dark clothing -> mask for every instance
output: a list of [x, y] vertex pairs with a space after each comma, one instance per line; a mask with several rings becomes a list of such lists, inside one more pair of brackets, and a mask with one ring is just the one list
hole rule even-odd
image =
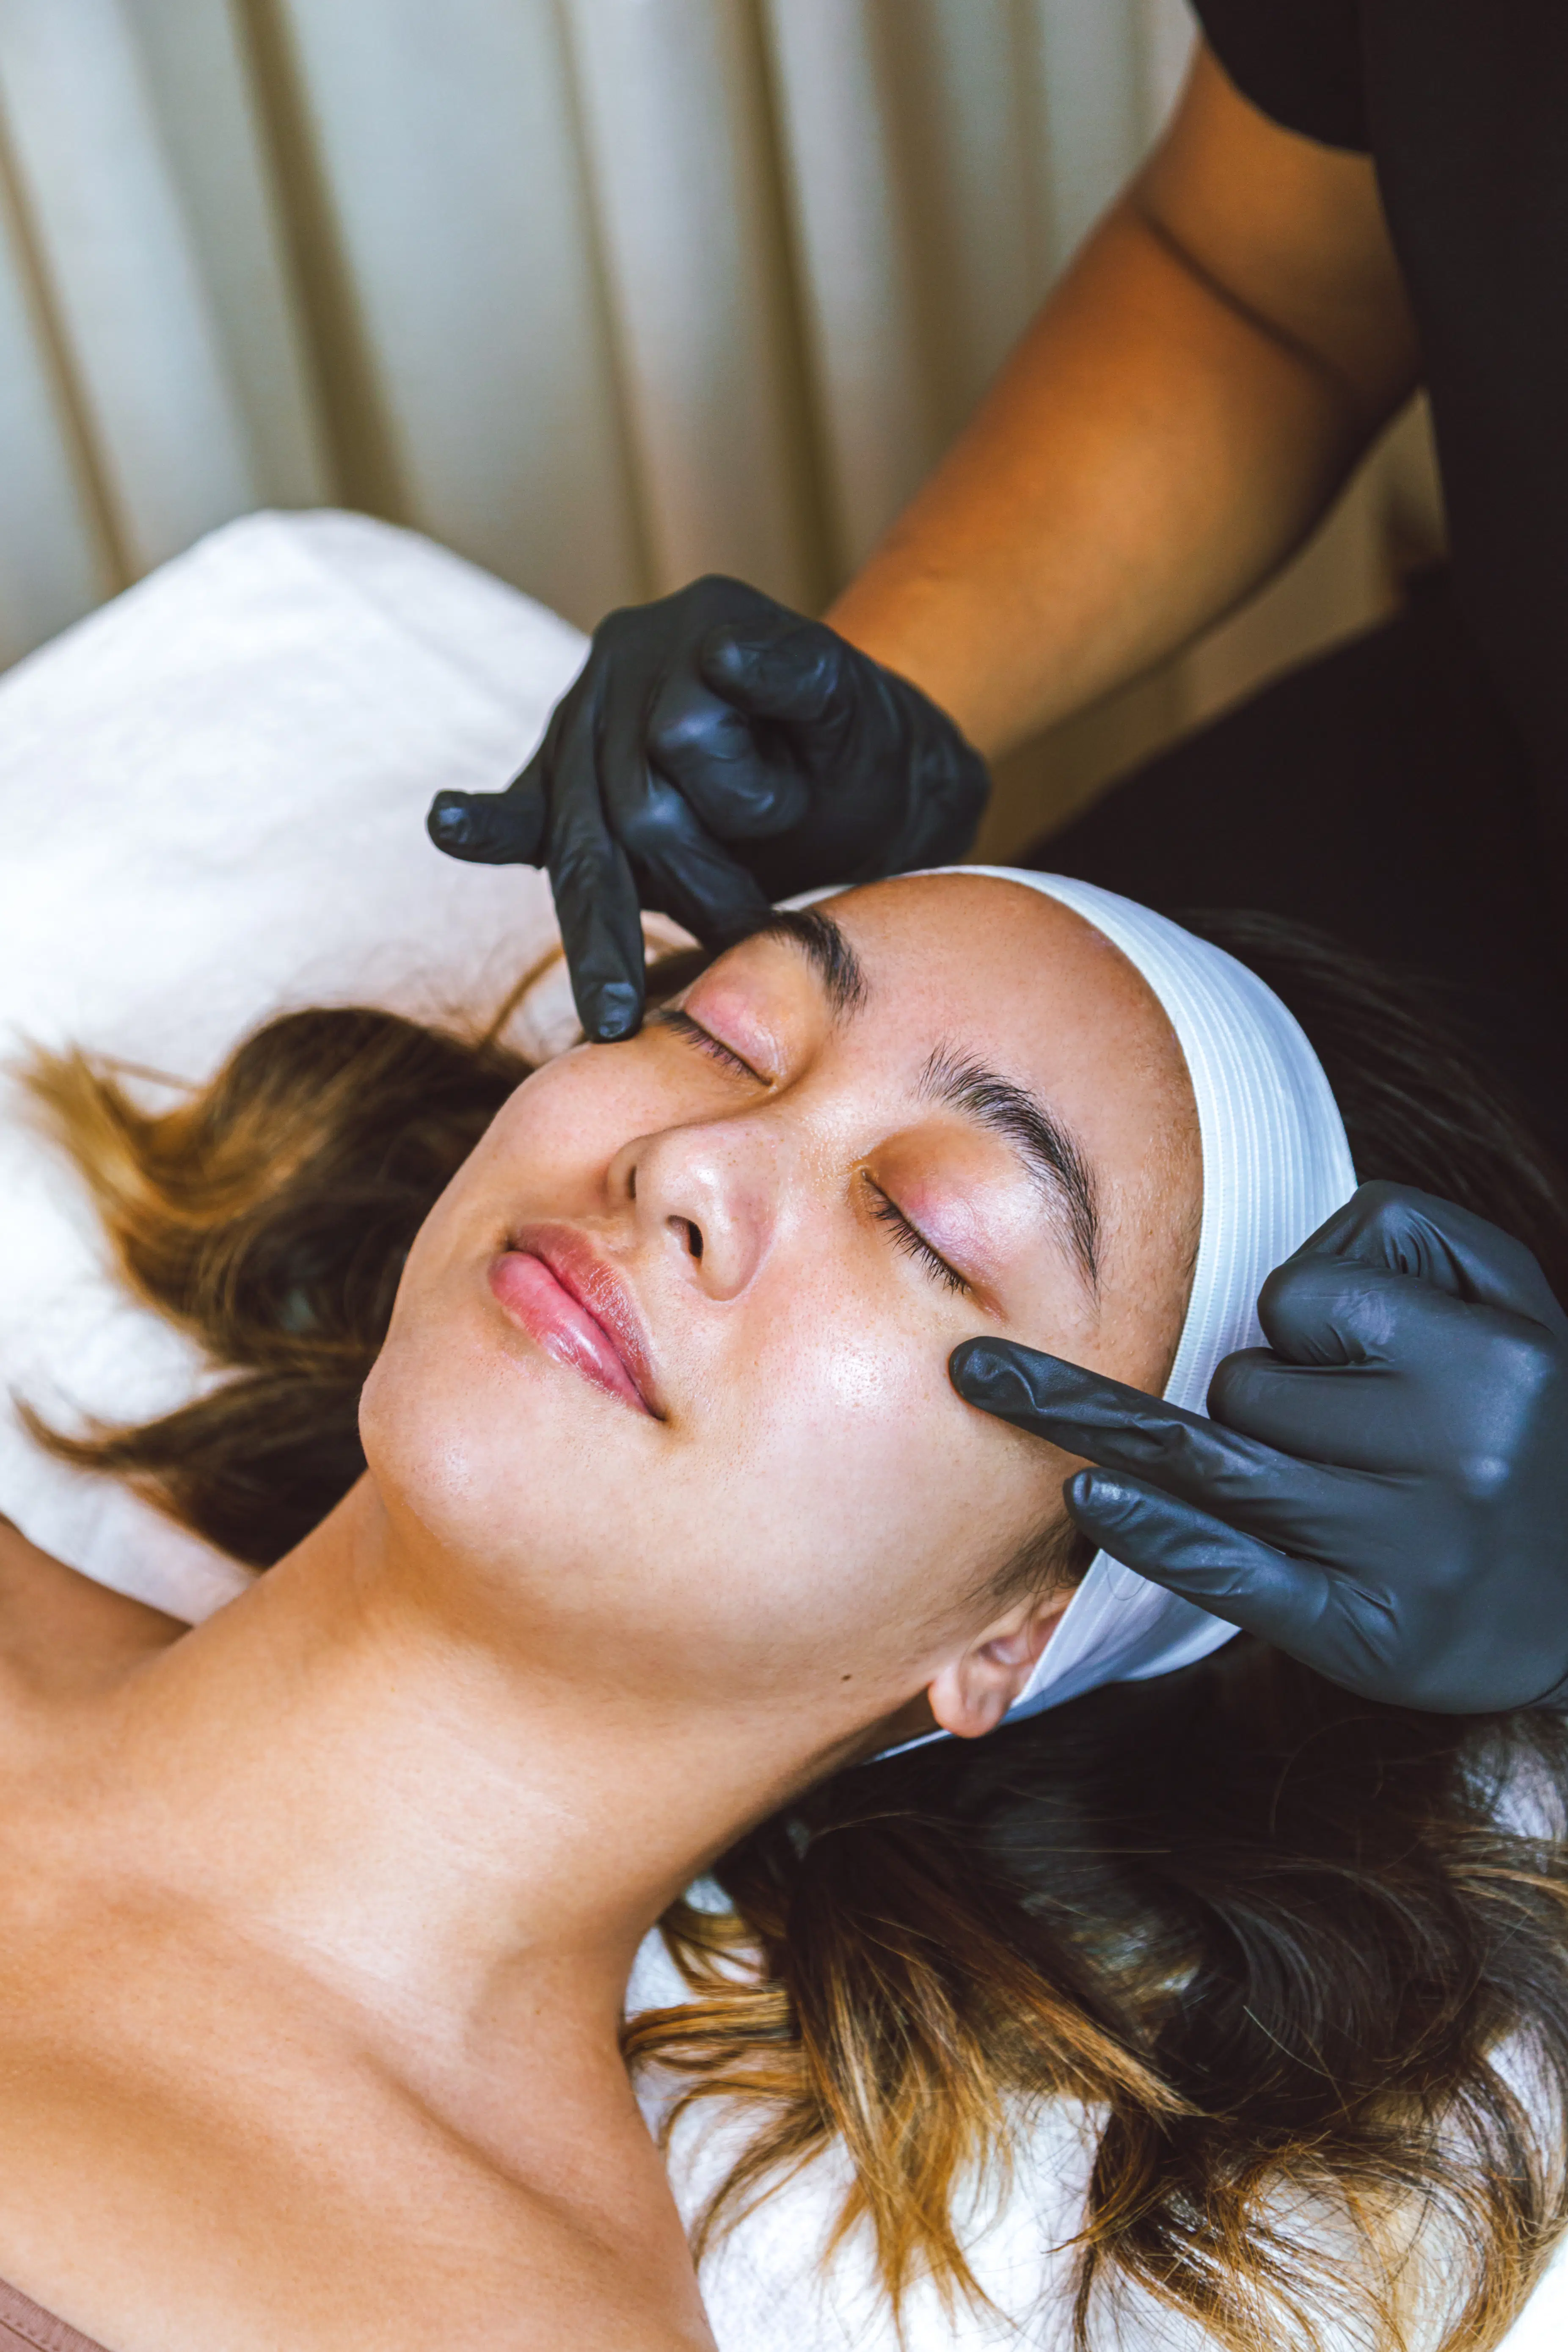
[[1279, 123], [1325, 143], [1370, 151], [1421, 336], [1450, 524], [1456, 602], [1527, 750], [1562, 902], [1568, 876], [1568, 0], [1194, 0], [1210, 44], [1240, 91]]
[[1421, 583], [1399, 619], [1286, 677], [1114, 790], [1080, 820], [1039, 846], [1032, 862], [1082, 876], [1163, 907], [1254, 907], [1310, 922], [1377, 959], [1435, 977], [1568, 1157], [1568, 961], [1560, 943], [1568, 908], [1568, 0], [1194, 0], [1211, 46], [1242, 94], [1285, 127], [1329, 145], [1370, 151], [1420, 331], [1451, 530], [1453, 571]]
[[1206, 38], [1236, 87], [1269, 118], [1323, 144], [1361, 151], [1370, 148], [1363, 50], [1363, 0], [1193, 0], [1194, 8]]
[[1406, 610], [1390, 623], [1285, 677], [1115, 787], [1079, 819], [1037, 845], [1023, 862], [1100, 883], [1163, 909], [1250, 907], [1308, 923], [1384, 963], [1436, 979], [1447, 1003], [1526, 1100], [1542, 1131], [1568, 1160], [1568, 981], [1527, 754], [1456, 607], [1446, 572], [1417, 581]]

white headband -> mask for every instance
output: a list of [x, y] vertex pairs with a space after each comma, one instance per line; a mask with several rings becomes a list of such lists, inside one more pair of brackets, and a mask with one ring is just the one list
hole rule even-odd
[[[1150, 986], [1170, 1022], [1185, 1058], [1199, 1120], [1203, 1171], [1201, 1230], [1190, 1299], [1165, 1400], [1204, 1414], [1210, 1381], [1222, 1357], [1261, 1341], [1255, 1304], [1266, 1276], [1351, 1196], [1357, 1183], [1342, 1118], [1320, 1063], [1298, 1022], [1264, 982], [1230, 955], [1141, 905], [1081, 880], [1019, 869], [965, 866], [933, 871], [992, 877], [1037, 890], [1072, 909], [1118, 948]], [[1100, 1551], [1065, 1611], [1008, 1720], [1050, 1708], [1103, 1683], [1152, 1677], [1194, 1662], [1232, 1639], [1236, 1627], [1152, 1583]]]

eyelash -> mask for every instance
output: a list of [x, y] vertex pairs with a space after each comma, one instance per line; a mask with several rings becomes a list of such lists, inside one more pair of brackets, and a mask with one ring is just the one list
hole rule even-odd
[[973, 1286], [942, 1257], [868, 1175], [865, 1181], [873, 1196], [870, 1213], [890, 1231], [896, 1246], [919, 1263], [950, 1292], [969, 1294]]
[[655, 1016], [659, 1022], [732, 1074], [742, 1076], [753, 1084], [761, 1083], [758, 1074], [736, 1054], [707, 1031], [681, 1008], [666, 1006]]
[[[953, 1294], [968, 1294], [973, 1286], [933, 1247], [868, 1174], [864, 1181], [872, 1195], [871, 1214], [889, 1230], [896, 1246], [917, 1262], [945, 1288]], [[679, 1007], [666, 1006], [656, 1016], [660, 1023], [731, 1072], [756, 1083], [758, 1073]]]

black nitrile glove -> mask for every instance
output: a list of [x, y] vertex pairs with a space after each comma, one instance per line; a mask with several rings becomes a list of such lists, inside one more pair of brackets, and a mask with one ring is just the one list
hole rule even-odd
[[440, 793], [427, 819], [432, 840], [450, 855], [481, 863], [548, 863], [579, 1015], [588, 1038], [605, 1042], [633, 1034], [643, 1017], [645, 964], [638, 906], [667, 912], [708, 945], [740, 937], [774, 901], [819, 884], [861, 881], [961, 857], [971, 843], [989, 787], [984, 765], [951, 720], [918, 690], [836, 635], [737, 581], [711, 575], [659, 602], [614, 613], [596, 629], [584, 668], [554, 711], [540, 751], [504, 793]]
[[1266, 1282], [1258, 1312], [1269, 1346], [1230, 1355], [1215, 1372], [1206, 1421], [1044, 1354], [991, 1339], [968, 1341], [952, 1358], [952, 1381], [966, 1400], [1102, 1466], [1076, 1474], [1064, 1491], [1074, 1521], [1118, 1560], [1278, 1646], [1356, 1695], [1440, 1712], [1483, 1712], [1568, 1696], [1568, 1321], [1530, 1251], [1470, 1213], [1415, 1191], [1378, 1182], [1366, 1185]]

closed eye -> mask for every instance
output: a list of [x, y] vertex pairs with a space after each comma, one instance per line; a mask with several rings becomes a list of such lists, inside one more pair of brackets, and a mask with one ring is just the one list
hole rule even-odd
[[891, 1233], [896, 1246], [917, 1262], [949, 1292], [969, 1294], [973, 1286], [942, 1256], [899, 1207], [868, 1174], [864, 1180], [872, 1196], [871, 1213]]
[[753, 1084], [766, 1085], [767, 1081], [738, 1055], [706, 1030], [681, 1008], [668, 1006], [659, 1009], [653, 1018], [736, 1076], [743, 1077]]

